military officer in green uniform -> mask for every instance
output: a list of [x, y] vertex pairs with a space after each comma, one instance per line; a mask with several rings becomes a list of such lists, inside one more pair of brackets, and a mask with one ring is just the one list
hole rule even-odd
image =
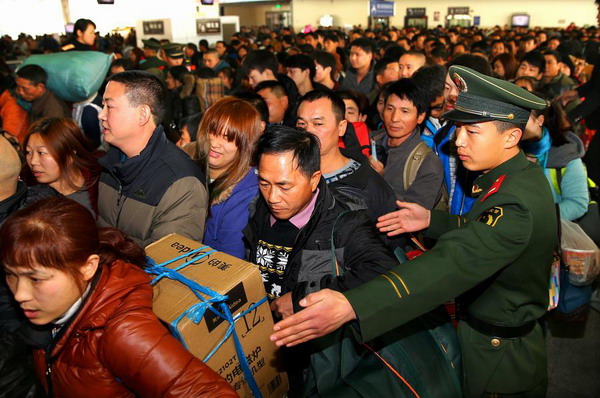
[[145, 59], [140, 62], [140, 69], [146, 71], [155, 75], [164, 81], [166, 74], [167, 63], [164, 61], [158, 58], [157, 53], [161, 46], [159, 40], [152, 38], [142, 40], [144, 46], [143, 48]]
[[554, 247], [557, 243], [557, 220], [549, 185], [540, 167], [528, 161], [518, 144], [532, 109], [544, 109], [546, 102], [510, 83], [483, 75], [463, 66], [451, 66], [449, 75], [461, 90], [455, 108], [443, 117], [458, 122], [456, 142], [459, 157], [467, 169], [483, 173], [475, 182], [471, 193], [478, 198], [468, 215], [461, 217], [438, 211], [429, 211], [416, 204], [398, 202], [399, 210], [381, 217], [376, 227], [390, 235], [426, 229], [426, 235], [438, 239], [434, 248], [413, 260], [403, 264], [361, 286], [343, 293], [324, 290], [308, 296], [300, 303], [305, 309], [275, 325], [275, 333], [270, 337], [278, 345], [294, 345], [331, 332], [347, 322], [355, 321], [360, 340], [368, 341], [433, 309], [446, 301], [461, 296], [463, 318], [459, 324], [458, 333], [461, 343], [465, 377], [464, 392], [467, 397], [544, 397], [547, 383], [545, 341], [538, 320], [546, 313], [548, 302], [548, 283]]
[[170, 68], [177, 66], [183, 65], [184, 61], [184, 53], [183, 49], [184, 45], [177, 43], [169, 43], [161, 46], [164, 51], [166, 64]]

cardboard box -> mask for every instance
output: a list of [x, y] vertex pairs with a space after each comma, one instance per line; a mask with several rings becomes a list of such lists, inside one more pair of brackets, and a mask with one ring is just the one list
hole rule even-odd
[[[182, 275], [220, 294], [229, 296], [228, 305], [233, 316], [247, 310], [266, 296], [263, 282], [257, 267], [252, 264], [226, 254], [215, 251], [195, 261], [177, 272]], [[282, 368], [278, 348], [268, 339], [274, 325], [268, 301], [266, 301], [236, 321], [235, 327], [246, 357], [260, 391], [265, 398], [279, 398], [285, 395], [288, 389], [287, 377]], [[229, 326], [228, 322], [207, 309], [202, 319], [197, 325], [186, 315], [180, 321], [177, 328], [189, 351], [202, 360], [212, 351], [225, 335]], [[154, 297], [153, 308], [158, 317], [169, 325], [192, 306], [200, 301], [188, 287], [180, 282], [163, 277], [154, 287]], [[232, 385], [241, 397], [252, 397], [253, 395], [244, 377], [235, 347], [233, 337], [229, 337], [206, 363]], [[190, 252], [205, 245], [172, 233], [146, 248], [147, 255], [159, 264]], [[212, 250], [208, 248], [167, 265], [171, 269]]]

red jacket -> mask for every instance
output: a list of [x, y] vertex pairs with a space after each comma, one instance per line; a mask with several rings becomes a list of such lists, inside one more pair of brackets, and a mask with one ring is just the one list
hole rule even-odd
[[0, 116], [2, 128], [18, 139], [21, 144], [29, 126], [29, 122], [27, 112], [19, 106], [16, 99], [12, 95], [9, 90], [5, 90], [0, 96]]
[[46, 353], [43, 349], [34, 351], [34, 360], [38, 377], [48, 392], [48, 379], [51, 378], [53, 397], [82, 397], [86, 396], [115, 398], [122, 397], [238, 397], [228, 383], [185, 349], [162, 325], [152, 311], [152, 301], [153, 293], [149, 276], [136, 266], [117, 260], [112, 265], [104, 267], [95, 286], [80, 310], [62, 333], [57, 334], [57, 342], [50, 345], [51, 374], [47, 378]]

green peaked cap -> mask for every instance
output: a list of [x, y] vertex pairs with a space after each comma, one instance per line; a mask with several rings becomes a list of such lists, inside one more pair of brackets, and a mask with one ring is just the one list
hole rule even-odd
[[161, 48], [163, 48], [167, 56], [171, 57], [172, 58], [183, 58], [184, 56], [183, 48], [184, 44], [174, 43], [167, 43], [169, 44], [162, 45]]
[[142, 41], [145, 47], [152, 49], [157, 50], [160, 48], [160, 43], [157, 39], [153, 38], [149, 38], [151, 39], [143, 39]]
[[449, 120], [466, 123], [473, 123], [496, 120], [510, 122], [517, 124], [527, 124], [531, 110], [544, 110], [548, 105], [547, 101], [543, 100], [524, 89], [506, 81], [485, 75], [463, 66], [454, 65], [449, 68], [449, 76], [458, 88], [459, 94], [453, 110], [446, 113], [441, 117]]

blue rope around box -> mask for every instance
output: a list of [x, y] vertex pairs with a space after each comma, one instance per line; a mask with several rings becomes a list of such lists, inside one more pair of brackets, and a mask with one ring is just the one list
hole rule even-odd
[[[200, 323], [207, 309], [228, 322], [229, 326], [225, 335], [204, 359], [204, 362], [208, 361], [220, 348], [229, 337], [233, 337], [238, 358], [245, 378], [255, 398], [262, 398], [262, 395], [256, 383], [235, 328], [235, 322], [268, 300], [266, 296], [243, 312], [233, 316], [227, 304], [228, 296], [220, 294], [178, 273], [182, 269], [216, 251], [208, 246], [203, 246], [175, 258], [159, 264], [155, 263], [151, 258], [147, 258], [149, 265], [145, 270], [148, 274], [156, 275], [150, 284], [154, 285], [164, 277], [180, 282], [189, 288], [200, 301], [191, 306], [170, 324], [171, 329], [175, 336], [188, 349], [178, 329], [179, 322], [186, 316], [196, 324]], [[173, 269], [169, 269], [165, 266], [190, 256], [194, 257]], [[196, 256], [193, 255], [207, 249], [207, 251]], [[221, 311], [215, 309], [212, 305], [217, 305]]]

